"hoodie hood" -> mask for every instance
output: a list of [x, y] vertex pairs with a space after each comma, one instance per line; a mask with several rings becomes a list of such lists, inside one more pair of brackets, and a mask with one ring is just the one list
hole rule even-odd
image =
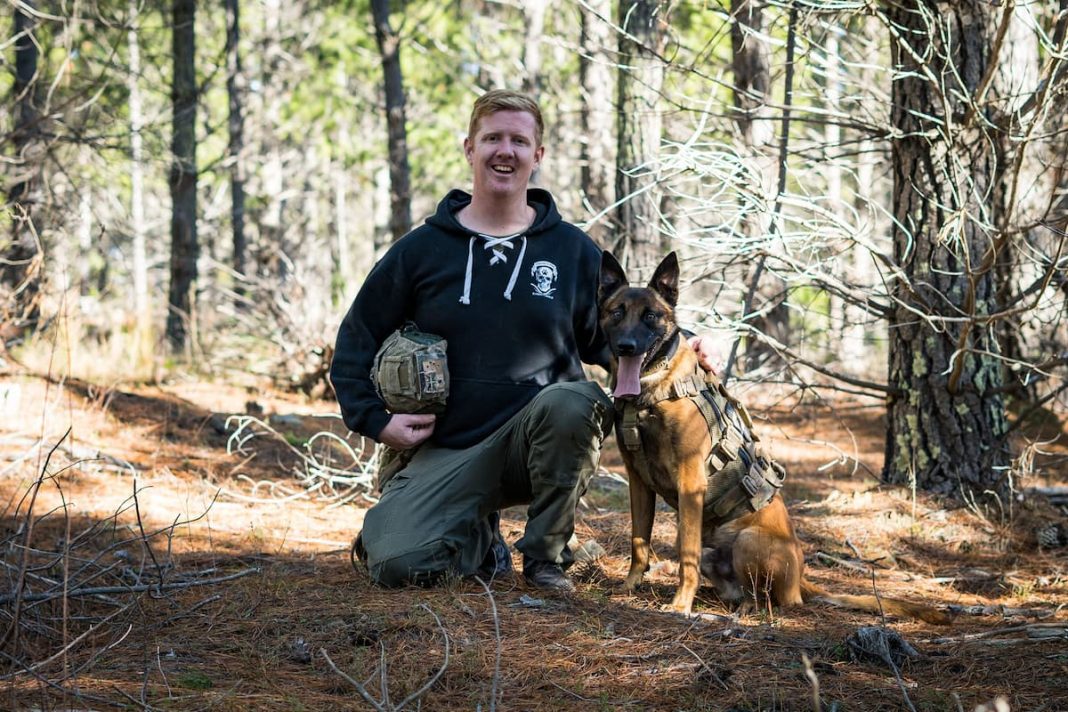
[[[487, 253], [490, 265], [511, 261], [513, 265], [509, 282], [502, 295], [504, 299], [510, 301], [519, 276], [522, 270], [528, 239], [550, 231], [562, 222], [551, 195], [545, 190], [535, 188], [527, 190], [527, 202], [535, 211], [534, 221], [525, 231], [511, 235], [497, 236], [478, 233], [463, 226], [456, 218], [457, 213], [470, 203], [472, 198], [470, 194], [458, 189], [450, 191], [439, 204], [434, 215], [427, 219], [427, 224], [435, 227], [450, 235], [468, 239], [468, 250], [463, 290], [458, 301], [464, 305], [471, 305], [471, 291], [476, 250], [476, 244], [481, 243], [482, 251]], [[518, 256], [514, 253], [518, 244]]]
[[[478, 234], [463, 226], [456, 218], [456, 214], [471, 202], [472, 196], [464, 190], [453, 189], [439, 202], [435, 213], [426, 219], [427, 223], [447, 233], [466, 238]], [[530, 188], [527, 192], [527, 204], [535, 209], [535, 218], [531, 226], [521, 234], [531, 237], [551, 230], [557, 226], [562, 220], [551, 194], [546, 190], [538, 188]]]

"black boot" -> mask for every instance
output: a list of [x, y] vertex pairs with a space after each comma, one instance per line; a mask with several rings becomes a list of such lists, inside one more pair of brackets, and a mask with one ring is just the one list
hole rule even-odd
[[569, 578], [565, 575], [561, 566], [553, 562], [533, 559], [524, 555], [523, 573], [528, 582], [540, 589], [565, 592], [571, 592], [575, 590], [575, 586]]
[[489, 549], [477, 572], [478, 576], [487, 582], [497, 579], [512, 573], [513, 569], [512, 561], [508, 546], [500, 532], [500, 512], [495, 512], [489, 516], [490, 525], [493, 529], [493, 538]]

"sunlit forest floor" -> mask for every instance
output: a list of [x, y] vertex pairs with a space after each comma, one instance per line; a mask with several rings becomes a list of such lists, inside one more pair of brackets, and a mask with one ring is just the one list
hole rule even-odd
[[[187, 379], [156, 388], [63, 382], [12, 371], [0, 376], [0, 494], [3, 502], [0, 709], [372, 710], [343, 672], [389, 710], [441, 672], [420, 701], [422, 710], [972, 710], [1002, 695], [1012, 710], [1068, 710], [1068, 548], [1039, 548], [1035, 529], [1068, 516], [1044, 500], [947, 509], [925, 495], [879, 486], [884, 426], [879, 402], [821, 401], [761, 390], [746, 397], [763, 404], [760, 432], [789, 472], [785, 495], [805, 547], [808, 575], [832, 592], [890, 595], [966, 609], [948, 629], [814, 604], [794, 610], [730, 612], [704, 587], [691, 620], [659, 611], [674, 593], [674, 515], [660, 512], [653, 539], [660, 559], [635, 595], [620, 593], [629, 555], [626, 487], [613, 477], [598, 477], [579, 511], [579, 543], [597, 542], [607, 554], [576, 566], [577, 594], [548, 596], [515, 577], [493, 582], [491, 595], [475, 581], [453, 581], [434, 589], [379, 590], [350, 565], [348, 547], [370, 502], [361, 496], [342, 504], [323, 488], [308, 494], [296, 480], [303, 443], [327, 427], [344, 436], [332, 403]], [[859, 656], [849, 637], [863, 626], [887, 626], [915, 648], [919, 656], [892, 665]], [[1032, 464], [1042, 472], [1016, 484], [1021, 488], [1065, 484], [1064, 440], [1045, 444]], [[236, 449], [225, 416], [251, 409], [274, 427]], [[503, 531], [513, 543], [522, 533], [523, 511], [507, 511]], [[612, 445], [601, 460], [607, 471], [623, 471]], [[1042, 436], [1050, 442], [1062, 433], [1047, 421]]]

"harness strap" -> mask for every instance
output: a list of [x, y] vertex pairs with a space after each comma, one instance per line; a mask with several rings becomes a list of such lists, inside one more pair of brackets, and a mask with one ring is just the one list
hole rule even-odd
[[709, 458], [709, 480], [705, 499], [706, 512], [713, 514], [718, 522], [730, 521], [744, 514], [761, 510], [782, 486], [786, 470], [766, 456], [753, 429], [752, 419], [746, 407], [730, 394], [715, 373], [699, 371], [661, 386], [636, 398], [617, 402], [617, 407], [621, 407], [621, 430], [624, 447], [633, 452], [642, 449], [637, 414], [665, 400], [691, 399], [705, 420], [713, 445]]
[[638, 428], [638, 408], [632, 401], [624, 402], [622, 414], [622, 432], [624, 444], [627, 449], [633, 451], [641, 450], [641, 440]]

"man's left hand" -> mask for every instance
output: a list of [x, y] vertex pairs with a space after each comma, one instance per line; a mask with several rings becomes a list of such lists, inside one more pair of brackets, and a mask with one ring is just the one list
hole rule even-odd
[[688, 338], [688, 342], [697, 355], [699, 364], [704, 371], [719, 374], [725, 366], [726, 355], [724, 351], [722, 342], [710, 335], [696, 335]]

